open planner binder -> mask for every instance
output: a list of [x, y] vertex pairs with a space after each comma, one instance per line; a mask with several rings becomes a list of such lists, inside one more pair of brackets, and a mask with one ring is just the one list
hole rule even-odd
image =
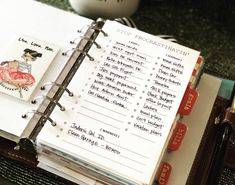
[[[185, 92], [192, 83], [196, 84], [199, 74], [195, 72], [195, 66], [201, 66], [201, 59], [198, 51], [165, 40], [135, 29], [125, 26], [113, 21], [99, 19], [95, 21], [30, 0], [0, 0], [0, 17], [8, 17], [2, 21], [3, 28], [0, 32], [1, 45], [1, 67], [0, 100], [1, 104], [0, 113], [1, 120], [0, 131], [0, 136], [16, 142], [19, 149], [30, 150], [29, 152], [37, 154], [40, 165], [65, 167], [85, 181], [89, 181], [87, 177], [103, 183], [114, 184], [152, 184], [173, 131], [180, 116], [178, 111]], [[15, 14], [8, 16], [8, 8]], [[61, 167], [61, 173], [66, 173]]]

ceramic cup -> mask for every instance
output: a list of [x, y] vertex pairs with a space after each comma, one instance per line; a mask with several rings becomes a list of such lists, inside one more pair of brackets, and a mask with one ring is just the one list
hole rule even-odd
[[123, 17], [127, 17], [131, 15], [137, 10], [140, 0], [69, 0], [69, 2], [74, 10], [80, 15], [87, 17], [94, 18], [100, 18], [98, 17], [104, 18], [108, 18], [110, 19]]

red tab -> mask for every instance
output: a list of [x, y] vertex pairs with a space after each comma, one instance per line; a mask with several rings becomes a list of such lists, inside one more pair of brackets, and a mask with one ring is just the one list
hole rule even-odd
[[198, 63], [200, 65], [203, 61], [203, 60], [202, 56], [199, 56], [197, 61], [197, 65]]
[[196, 76], [197, 72], [197, 70], [195, 68], [192, 73], [192, 76]]
[[190, 87], [190, 85], [188, 85], [182, 100], [179, 108], [178, 113], [182, 115], [189, 115], [192, 110], [193, 107], [198, 97], [198, 92]]
[[167, 184], [169, 180], [170, 174], [171, 174], [172, 168], [170, 164], [166, 162], [163, 162], [160, 168], [160, 169], [157, 179], [158, 181], [158, 185], [167, 185]]
[[181, 144], [186, 133], [187, 129], [186, 125], [184, 123], [178, 122], [174, 130], [168, 145], [168, 149], [172, 151], [174, 151], [178, 150]]

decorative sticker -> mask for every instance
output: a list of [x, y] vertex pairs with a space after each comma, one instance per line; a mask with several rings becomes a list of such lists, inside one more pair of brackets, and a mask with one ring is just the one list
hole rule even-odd
[[22, 99], [27, 101], [30, 97], [50, 65], [55, 57], [59, 50], [57, 46], [23, 35], [25, 36], [18, 36], [11, 42], [9, 46], [7, 46], [6, 51], [0, 61], [0, 92]]

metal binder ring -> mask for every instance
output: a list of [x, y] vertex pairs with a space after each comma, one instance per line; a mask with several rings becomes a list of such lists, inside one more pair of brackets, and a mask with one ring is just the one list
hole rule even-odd
[[26, 118], [29, 116], [27, 115], [33, 113], [34, 114], [38, 114], [42, 116], [40, 117], [44, 117], [46, 120], [50, 121], [52, 126], [56, 126], [58, 124], [56, 122], [52, 120], [49, 116], [47, 116], [40, 112], [36, 110], [31, 110], [33, 111], [30, 111], [22, 115], [22, 118]]
[[79, 51], [80, 52], [89, 58], [90, 61], [94, 61], [94, 58], [89, 55], [88, 53], [77, 48], [76, 47], [76, 51]]
[[100, 28], [96, 26], [91, 26], [90, 29], [92, 29], [96, 31], [98, 31], [102, 33], [103, 33], [103, 34], [105, 37], [109, 35], [101, 29], [103, 28]]
[[90, 56], [87, 52], [84, 51], [79, 49], [80, 48], [73, 48], [71, 49], [66, 51], [61, 54], [64, 56], [65, 56], [71, 51], [77, 51], [88, 57], [90, 61], [94, 61], [94, 58]]
[[43, 86], [42, 85], [40, 89], [43, 90], [45, 90], [46, 86], [50, 86], [55, 85], [62, 89], [63, 89], [67, 92], [70, 97], [74, 96], [74, 93], [72, 92], [66, 87], [61, 84], [59, 84], [55, 82], [46, 82]]
[[96, 41], [90, 38], [86, 37], [82, 37], [82, 39], [84, 39], [96, 45], [96, 47], [100, 49], [101, 47]]
[[87, 37], [81, 36], [80, 38], [76, 38], [72, 41], [69, 42], [72, 44], [74, 44], [76, 41], [81, 39], [81, 38], [90, 42], [93, 44], [95, 44], [97, 48], [101, 48], [101, 47], [96, 41], [92, 39]]
[[38, 96], [34, 98], [31, 102], [32, 104], [36, 104], [38, 99], [42, 99], [46, 98], [47, 99], [51, 102], [55, 103], [59, 108], [60, 106], [60, 110], [63, 111], [65, 111], [65, 107], [61, 105], [58, 101], [51, 98], [47, 96], [43, 95], [39, 96]]

